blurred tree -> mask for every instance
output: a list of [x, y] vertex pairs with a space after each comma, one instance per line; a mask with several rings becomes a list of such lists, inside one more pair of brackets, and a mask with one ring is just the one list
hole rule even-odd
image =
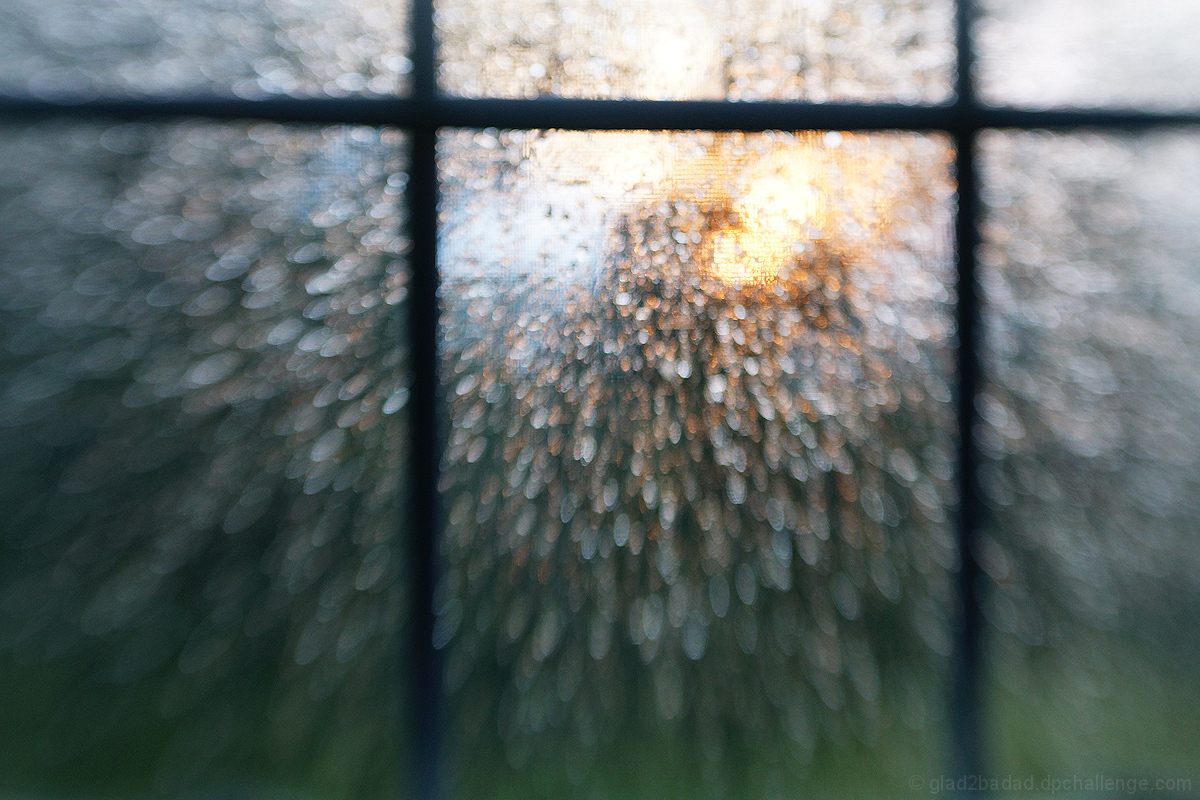
[[[692, 767], [673, 779], [695, 780], [700, 769], [711, 792], [754, 795], [778, 778], [764, 763], [788, 780], [833, 763], [850, 772], [846, 747], [874, 748], [905, 725], [918, 729], [937, 712], [937, 658], [950, 652], [946, 616], [955, 548], [944, 510], [954, 494], [949, 467], [954, 426], [943, 383], [947, 356], [927, 341], [910, 362], [891, 337], [908, 335], [879, 321], [879, 286], [858, 279], [880, 256], [820, 239], [775, 266], [772, 280], [747, 268], [750, 283], [729, 282], [712, 269], [713, 242], [748, 226], [715, 178], [701, 201], [669, 197], [614, 215], [601, 272], [586, 284], [562, 285], [535, 273], [524, 279], [463, 276], [449, 279], [444, 296], [444, 368], [451, 425], [443, 484], [448, 512], [437, 641], [444, 647], [459, 734], [453, 745], [471, 793], [497, 790], [491, 758], [497, 731], [509, 763], [549, 795], [555, 779], [603, 787], [614, 751], [665, 736], [681, 736]], [[931, 303], [903, 313], [945, 314]]]

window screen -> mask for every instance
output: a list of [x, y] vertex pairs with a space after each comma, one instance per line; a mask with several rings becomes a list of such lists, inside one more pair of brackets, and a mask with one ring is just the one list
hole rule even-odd
[[1195, 108], [1187, 5], [825, 0], [688, 0], [653, 8], [613, 2], [195, 0], [163, 7], [134, 0], [59, 1], [0, 9], [0, 204], [0, 519], [0, 790], [22, 796], [702, 796], [888, 795], [959, 790], [1196, 792], [1194, 613], [1193, 349]]

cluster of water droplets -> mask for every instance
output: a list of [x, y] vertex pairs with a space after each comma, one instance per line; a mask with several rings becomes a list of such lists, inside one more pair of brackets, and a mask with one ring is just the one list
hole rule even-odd
[[[1051, 728], [1063, 754], [1128, 753], [1130, 742], [1115, 743], [1121, 713], [1084, 727], [1075, 723], [1079, 707], [1125, 697], [1136, 711], [1140, 735], [1155, 736], [1180, 703], [1194, 703], [1188, 688], [1181, 694], [1168, 687], [1195, 685], [1196, 643], [1189, 634], [1200, 597], [1200, 552], [1195, 538], [1200, 482], [1200, 385], [1195, 343], [1200, 333], [1194, 221], [1200, 209], [1194, 187], [1200, 172], [1200, 151], [1194, 137], [1173, 133], [1131, 138], [993, 133], [984, 139], [985, 214], [981, 279], [986, 303], [985, 388], [977, 402], [981, 419], [977, 437], [983, 458], [978, 481], [991, 516], [977, 553], [992, 585], [984, 610], [998, 636], [998, 673], [1007, 688], [1038, 707], [1039, 723]], [[1179, 748], [1192, 740], [1169, 732]]]
[[951, 95], [953, 55], [953, 5], [939, 0], [898, 0], [871, 4], [838, 0], [717, 0], [681, 0], [649, 6], [628, 2], [520, 0], [438, 0], [436, 20], [442, 56], [441, 79], [445, 90], [469, 96], [639, 97], [652, 99], [833, 100], [939, 102]]
[[[0, 644], [18, 665], [70, 665], [80, 678], [79, 694], [60, 698], [39, 754], [55, 762], [81, 756], [114, 731], [153, 729], [166, 738], [160, 776], [203, 776], [211, 761], [232, 753], [264, 752], [293, 781], [313, 763], [310, 748], [329, 748], [349, 792], [385, 775], [390, 730], [388, 677], [394, 668], [400, 600], [397, 578], [405, 444], [406, 363], [401, 312], [407, 283], [397, 199], [405, 181], [403, 139], [397, 133], [357, 128], [298, 129], [269, 125], [118, 125], [49, 123], [6, 127], [0, 157], [4, 203], [0, 252], [0, 443], [3, 447], [3, 557], [0, 561]], [[80, 698], [135, 690], [150, 698], [142, 710], [112, 708], [102, 722], [71, 713]]]
[[[739, 748], [782, 752], [792, 765], [808, 762], [822, 743], [857, 739], [871, 747], [936, 713], [930, 662], [951, 650], [946, 616], [956, 558], [947, 509], [956, 502], [953, 468], [954, 416], [949, 387], [950, 298], [934, 225], [906, 242], [898, 227], [865, 231], [857, 241], [810, 240], [769, 283], [740, 287], [705, 273], [700, 244], [728, 223], [728, 207], [695, 200], [617, 206], [606, 229], [601, 271], [590, 279], [556, 279], [518, 261], [508, 277], [443, 265], [443, 364], [449, 427], [443, 488], [447, 516], [435, 643], [445, 648], [448, 687], [456, 699], [456, 746], [467, 754], [500, 736], [511, 764], [547, 770], [564, 751], [580, 780], [597, 752], [631, 731], [675, 730], [697, 746], [706, 763], [725, 766]], [[519, 163], [521, 150], [460, 137], [442, 143], [463, 188], [446, 196], [447, 209], [490, 191], [495, 214], [507, 219], [540, 198], [521, 194]], [[938, 156], [911, 141], [908, 206], [937, 179]], [[445, 231], [448, 248], [470, 225]], [[521, 143], [517, 133], [501, 135], [501, 143]]]
[[0, 88], [43, 96], [120, 92], [140, 94], [203, 90], [252, 98], [280, 94], [307, 96], [343, 96], [360, 93], [393, 94], [404, 89], [411, 64], [407, 57], [409, 4], [369, 0], [199, 0], [165, 3], [148, 0], [41, 0], [15, 0], [0, 7]]

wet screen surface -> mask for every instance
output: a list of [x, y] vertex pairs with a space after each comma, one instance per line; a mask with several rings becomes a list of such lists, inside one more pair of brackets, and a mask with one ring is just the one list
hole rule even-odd
[[0, 7], [0, 90], [46, 97], [108, 93], [145, 95], [196, 91], [251, 98], [282, 94], [307, 97], [338, 97], [357, 94], [388, 95], [408, 91], [408, 2], [400, 0], [40, 0], [10, 0]]
[[985, 213], [981, 257], [984, 309], [986, 386], [979, 399], [980, 484], [989, 519], [978, 550], [991, 587], [984, 608], [989, 624], [991, 738], [1000, 763], [1014, 772], [1056, 775], [1101, 770], [1108, 775], [1194, 780], [1200, 757], [1195, 721], [1200, 702], [1196, 689], [1200, 647], [1193, 624], [1200, 604], [1200, 547], [1195, 536], [1200, 515], [1200, 387], [1196, 341], [1200, 341], [1197, 216], [1200, 212], [1200, 137], [1181, 130], [1138, 136], [990, 132], [982, 138]]
[[952, 298], [948, 244], [951, 151], [943, 138], [912, 135], [492, 132], [450, 132], [441, 137], [442, 356], [448, 435], [443, 487], [447, 518], [435, 640], [445, 651], [451, 769], [460, 796], [591, 791], [637, 797], [682, 790], [734, 795], [816, 788], [892, 789], [936, 763], [942, 704], [936, 685], [951, 645], [946, 613], [956, 555], [947, 511], [955, 503]]
[[941, 102], [951, 97], [953, 78], [953, 4], [942, 0], [891, 0], [879, 4], [847, 0], [677, 0], [652, 4], [595, 0], [502, 0], [438, 0], [435, 6], [440, 56], [440, 85], [448, 93], [467, 96], [518, 97], [544, 96], [673, 99], [802, 100], [808, 101]]
[[4, 126], [0, 154], [0, 453], [0, 721], [0, 791], [69, 795], [176, 796], [199, 792], [261, 792], [264, 796], [391, 797], [403, 749], [396, 694], [402, 613], [400, 537], [407, 435], [404, 413], [408, 376], [401, 311], [408, 285], [398, 201], [407, 157], [404, 137], [394, 131], [200, 123], [136, 125], [56, 123]]
[[1180, 0], [982, 0], [974, 28], [975, 44], [978, 55], [974, 77], [978, 81], [980, 97], [991, 104], [1042, 108], [1065, 107], [1107, 107], [1170, 110], [1195, 109], [1200, 102], [1200, 48], [1195, 47], [1200, 33], [1200, 5]]

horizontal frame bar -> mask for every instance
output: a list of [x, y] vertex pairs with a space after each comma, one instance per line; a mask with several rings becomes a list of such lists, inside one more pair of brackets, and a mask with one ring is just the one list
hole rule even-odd
[[623, 129], [748, 131], [823, 129], [854, 130], [903, 129], [968, 133], [987, 128], [1066, 130], [1093, 128], [1135, 130], [1162, 127], [1200, 125], [1200, 113], [1122, 109], [1023, 109], [990, 107], [968, 103], [916, 106], [891, 104], [698, 101], [605, 100], [549, 98], [514, 99], [438, 97], [431, 99], [383, 98], [283, 98], [250, 99], [210, 96], [61, 99], [0, 96], [0, 116], [33, 119], [57, 117], [110, 118], [129, 120], [185, 116], [225, 120], [249, 119], [289, 123], [389, 125], [421, 131], [447, 127], [482, 128], [552, 128], [578, 130], [619, 130]]

